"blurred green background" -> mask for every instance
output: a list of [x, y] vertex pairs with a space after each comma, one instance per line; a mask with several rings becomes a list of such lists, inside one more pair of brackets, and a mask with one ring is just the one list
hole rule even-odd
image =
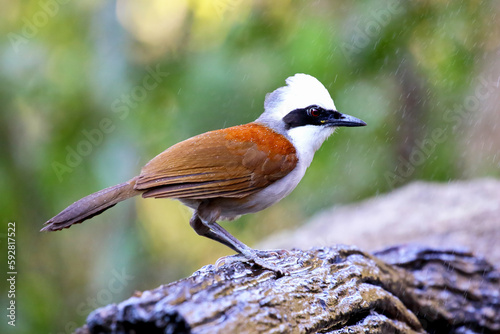
[[[369, 123], [365, 128], [340, 129], [319, 151], [301, 183], [293, 193], [273, 208], [222, 225], [249, 246], [273, 232], [298, 226], [324, 207], [356, 201], [385, 192], [416, 179], [441, 181], [499, 175], [500, 133], [496, 130], [500, 120], [500, 3], [492, 1], [330, 1], [156, 0], [82, 1], [54, 0], [19, 1], [2, 0], [0, 19], [0, 101], [1, 267], [5, 277], [0, 285], [1, 317], [0, 332], [33, 333], [69, 333], [82, 324], [90, 310], [128, 297], [136, 290], [149, 289], [186, 276], [232, 251], [214, 242], [195, 235], [188, 223], [190, 212], [173, 200], [129, 200], [84, 224], [56, 233], [39, 234], [42, 224], [77, 199], [101, 189], [131, 179], [147, 161], [176, 142], [206, 131], [246, 123], [256, 119], [262, 111], [265, 94], [283, 85], [286, 78], [300, 71], [317, 77], [329, 89], [339, 111], [358, 117]], [[16, 222], [16, 328], [7, 325], [7, 223]]]

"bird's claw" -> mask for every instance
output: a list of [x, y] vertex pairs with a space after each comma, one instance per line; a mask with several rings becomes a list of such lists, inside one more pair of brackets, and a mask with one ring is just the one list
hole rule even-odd
[[255, 250], [255, 253], [260, 257], [266, 258], [275, 257], [280, 258], [284, 256], [289, 256], [291, 252], [285, 249], [275, 249], [273, 250]]
[[276, 250], [268, 251], [254, 250], [252, 249], [242, 254], [248, 260], [252, 260], [256, 264], [265, 269], [271, 270], [279, 275], [277, 276], [287, 276], [291, 273], [274, 263], [269, 262], [267, 259], [271, 258], [275, 258], [279, 259], [281, 255], [285, 253], [281, 250]]
[[215, 264], [216, 268], [219, 268], [223, 265], [229, 265], [236, 262], [244, 262], [253, 261], [257, 265], [265, 269], [270, 270], [276, 273], [279, 277], [283, 276], [287, 276], [291, 273], [274, 263], [272, 263], [267, 259], [274, 258], [279, 259], [281, 256], [290, 254], [288, 250], [277, 250], [265, 251], [249, 249], [242, 253], [230, 256], [222, 257], [217, 260]]

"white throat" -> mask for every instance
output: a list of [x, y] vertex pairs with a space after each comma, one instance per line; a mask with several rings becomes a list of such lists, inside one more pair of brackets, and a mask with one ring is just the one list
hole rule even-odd
[[326, 127], [309, 125], [293, 128], [287, 131], [287, 135], [295, 147], [297, 152], [300, 163], [306, 168], [311, 164], [314, 154], [328, 137], [334, 133], [336, 127]]

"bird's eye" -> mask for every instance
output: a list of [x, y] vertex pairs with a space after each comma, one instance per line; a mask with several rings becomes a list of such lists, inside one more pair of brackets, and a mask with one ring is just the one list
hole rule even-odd
[[310, 107], [308, 110], [308, 114], [313, 117], [319, 117], [320, 115], [320, 109], [317, 107]]

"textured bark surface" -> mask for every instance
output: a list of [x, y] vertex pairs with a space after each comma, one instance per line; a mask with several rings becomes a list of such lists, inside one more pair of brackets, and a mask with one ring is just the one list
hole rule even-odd
[[86, 326], [76, 332], [81, 333], [336, 333], [500, 333], [500, 273], [484, 260], [466, 252], [401, 246], [390, 248], [372, 255], [350, 246], [336, 246], [329, 248], [317, 248], [306, 251], [295, 250], [285, 255], [271, 254], [270, 260], [290, 271], [290, 276], [277, 277], [275, 273], [241, 262], [238, 257], [228, 257], [217, 266], [205, 266], [188, 278], [138, 294], [118, 304], [112, 304], [96, 310], [89, 315]]

